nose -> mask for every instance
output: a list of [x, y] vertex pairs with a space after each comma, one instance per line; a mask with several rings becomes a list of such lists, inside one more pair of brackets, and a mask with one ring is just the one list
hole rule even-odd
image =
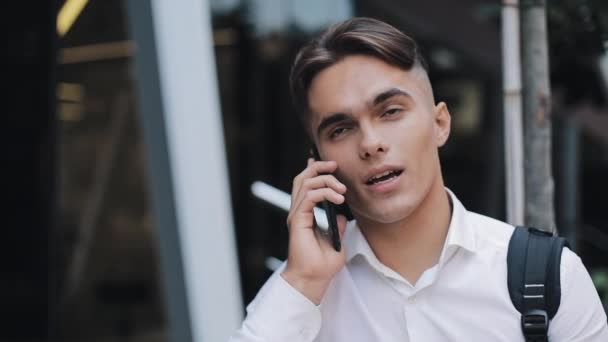
[[387, 144], [385, 144], [381, 134], [373, 129], [371, 128], [361, 128], [362, 138], [360, 144], [360, 158], [366, 160], [374, 157], [380, 154], [384, 154], [388, 152], [388, 148]]

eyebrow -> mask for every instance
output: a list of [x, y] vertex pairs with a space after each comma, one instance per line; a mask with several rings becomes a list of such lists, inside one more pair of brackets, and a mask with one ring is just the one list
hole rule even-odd
[[411, 99], [411, 95], [405, 91], [402, 90], [397, 88], [392, 88], [382, 92], [375, 96], [372, 102], [374, 107], [381, 103], [395, 96], [401, 96], [410, 97]]
[[[320, 136], [322, 131], [329, 126], [338, 122], [351, 120], [351, 116], [345, 113], [340, 112], [336, 113], [333, 113], [322, 119], [317, 129], [317, 135]], [[411, 95], [405, 91], [397, 88], [392, 88], [381, 92], [374, 97], [372, 103], [372, 107], [377, 105], [391, 98], [396, 96], [400, 96], [411, 97]]]
[[350, 120], [351, 116], [345, 113], [344, 113], [338, 112], [340, 113], [333, 113], [322, 119], [317, 129], [317, 135], [320, 136], [322, 131], [329, 126], [333, 124], [338, 122]]

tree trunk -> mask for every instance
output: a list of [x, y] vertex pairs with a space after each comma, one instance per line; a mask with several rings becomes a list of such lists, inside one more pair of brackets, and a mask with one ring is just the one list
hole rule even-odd
[[523, 91], [525, 138], [524, 146], [525, 164], [525, 224], [547, 231], [555, 232], [554, 205], [554, 185], [551, 166], [551, 98], [549, 84], [547, 31], [545, 6], [542, 0], [521, 2]]

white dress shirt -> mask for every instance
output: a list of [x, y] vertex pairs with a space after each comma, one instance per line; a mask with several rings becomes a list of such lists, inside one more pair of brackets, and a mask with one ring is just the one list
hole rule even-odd
[[[377, 259], [355, 221], [349, 221], [343, 242], [347, 255], [347, 264], [334, 277], [319, 306], [315, 305], [283, 279], [280, 275], [285, 265], [271, 276], [247, 309], [247, 317], [230, 341], [275, 341], [288, 342], [311, 341], [363, 341], [524, 341], [520, 323], [520, 314], [512, 304], [507, 287], [507, 266], [506, 259], [509, 240], [514, 228], [510, 225], [466, 210], [456, 197], [448, 190], [453, 203], [453, 212], [446, 240], [438, 263], [424, 272], [416, 283], [412, 284]], [[565, 247], [561, 261], [561, 304], [549, 327], [549, 341], [608, 341], [607, 318], [589, 275], [578, 256]]]

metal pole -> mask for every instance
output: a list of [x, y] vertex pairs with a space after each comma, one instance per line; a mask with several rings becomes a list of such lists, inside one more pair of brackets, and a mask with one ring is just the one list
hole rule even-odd
[[502, 8], [502, 39], [504, 106], [504, 144], [505, 148], [506, 188], [507, 220], [510, 224], [519, 225], [524, 224], [524, 182], [522, 114], [520, 45], [519, 22], [519, 5], [517, 0], [504, 0]]

